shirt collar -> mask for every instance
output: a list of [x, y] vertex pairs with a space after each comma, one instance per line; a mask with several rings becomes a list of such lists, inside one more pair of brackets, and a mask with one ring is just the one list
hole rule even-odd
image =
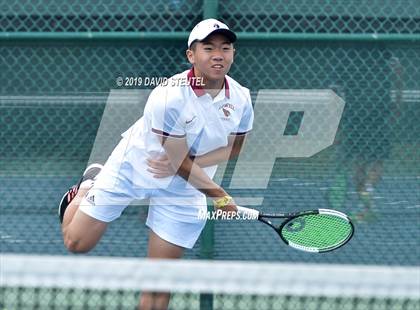
[[[194, 68], [193, 66], [187, 74], [187, 77], [189, 84], [196, 95], [199, 97], [203, 96], [205, 94], [205, 90], [204, 89], [201, 85], [197, 85], [197, 79], [193, 79], [194, 76], [195, 78]], [[228, 82], [226, 78], [226, 76], [224, 80], [225, 96], [226, 98], [230, 98], [230, 91]]]

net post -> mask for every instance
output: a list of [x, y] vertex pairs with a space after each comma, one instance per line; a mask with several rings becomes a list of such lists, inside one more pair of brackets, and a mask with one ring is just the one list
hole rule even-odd
[[[208, 220], [202, 232], [200, 239], [200, 258], [203, 259], [213, 259], [214, 249], [214, 221]], [[207, 208], [208, 212], [212, 212], [215, 208], [211, 205], [208, 205]]]

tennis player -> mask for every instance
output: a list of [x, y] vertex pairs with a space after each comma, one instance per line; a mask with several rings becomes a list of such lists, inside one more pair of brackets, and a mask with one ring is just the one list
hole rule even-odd
[[[213, 200], [216, 208], [221, 208], [227, 212], [235, 212], [236, 203], [223, 188], [212, 181], [218, 163], [234, 158], [240, 153], [247, 133], [251, 130], [254, 117], [249, 90], [227, 75], [234, 59], [236, 35], [223, 23], [214, 19], [206, 19], [197, 24], [190, 33], [186, 55], [192, 66], [190, 70], [175, 75], [151, 92], [144, 110], [144, 115], [122, 135], [122, 139], [113, 151], [104, 166], [94, 164], [88, 167], [79, 182], [63, 195], [59, 210], [65, 246], [72, 252], [78, 253], [92, 250], [106, 230], [108, 223], [118, 218], [132, 200], [149, 198], [150, 204], [146, 224], [150, 229], [148, 248], [148, 258], [180, 258], [185, 248], [192, 248], [205, 225], [205, 220], [198, 216], [199, 212], [207, 209], [206, 196]], [[166, 309], [169, 302], [169, 293], [143, 293], [140, 302], [140, 309]]]

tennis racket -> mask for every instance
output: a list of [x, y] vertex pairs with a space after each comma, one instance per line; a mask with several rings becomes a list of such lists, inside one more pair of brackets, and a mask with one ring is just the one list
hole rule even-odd
[[[346, 244], [352, 237], [354, 233], [354, 227], [348, 216], [343, 213], [334, 210], [324, 209], [313, 210], [291, 213], [286, 213], [266, 214], [253, 209], [237, 206], [239, 214], [245, 215], [245, 218], [256, 219], [266, 224], [274, 229], [285, 243], [293, 248], [307, 252], [320, 253], [332, 251]], [[286, 218], [279, 226], [274, 225], [269, 219], [272, 218]]]

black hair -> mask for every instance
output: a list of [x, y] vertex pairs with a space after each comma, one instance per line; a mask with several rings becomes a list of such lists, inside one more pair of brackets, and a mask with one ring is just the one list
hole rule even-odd
[[198, 40], [194, 40], [191, 44], [189, 48], [190, 50], [195, 51], [197, 43], [200, 42]]
[[[197, 40], [194, 40], [191, 44], [189, 48], [190, 50], [195, 51], [197, 44], [197, 43], [202, 42], [200, 43], [205, 43], [207, 38], [201, 41]], [[233, 42], [229, 41], [231, 44], [235, 44]]]

